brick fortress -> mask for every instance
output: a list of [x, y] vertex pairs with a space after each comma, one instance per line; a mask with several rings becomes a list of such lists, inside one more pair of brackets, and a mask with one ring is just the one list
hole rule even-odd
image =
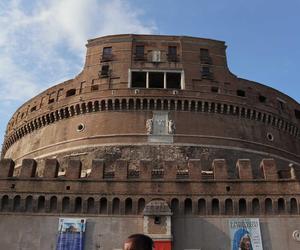
[[128, 35], [115, 35], [88, 40], [85, 65], [81, 73], [73, 79], [52, 87], [28, 101], [15, 112], [8, 124], [2, 151], [0, 166], [0, 226], [2, 246], [6, 249], [17, 249], [21, 245], [26, 249], [55, 249], [58, 217], [87, 217], [86, 249], [121, 249], [123, 240], [130, 234], [139, 232], [149, 234], [157, 241], [157, 249], [230, 249], [231, 243], [228, 230], [228, 218], [259, 218], [264, 249], [300, 249], [300, 182], [300, 104], [284, 94], [264, 85], [237, 77], [228, 69], [224, 42], [214, 40], [182, 36]]

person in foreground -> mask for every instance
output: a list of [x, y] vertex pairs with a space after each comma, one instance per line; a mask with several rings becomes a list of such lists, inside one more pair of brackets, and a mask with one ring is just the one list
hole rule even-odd
[[124, 244], [124, 250], [152, 250], [154, 249], [154, 245], [153, 241], [150, 237], [143, 234], [133, 234], [127, 238]]

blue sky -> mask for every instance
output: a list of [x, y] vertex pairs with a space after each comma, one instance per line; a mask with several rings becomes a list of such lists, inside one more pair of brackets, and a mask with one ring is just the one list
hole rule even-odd
[[209, 38], [226, 41], [228, 62], [231, 71], [239, 77], [256, 81], [275, 88], [289, 95], [300, 103], [300, 82], [298, 74], [300, 70], [300, 0], [184, 0], [50, 0], [0, 0], [0, 141], [3, 141], [6, 124], [15, 110], [25, 101], [52, 85], [74, 77], [82, 69], [85, 52], [85, 44], [87, 39], [109, 34], [128, 33], [144, 33], [185, 35]]

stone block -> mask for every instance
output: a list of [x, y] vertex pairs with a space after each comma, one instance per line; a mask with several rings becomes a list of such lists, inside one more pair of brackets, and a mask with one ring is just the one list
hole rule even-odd
[[66, 173], [65, 178], [68, 179], [79, 179], [81, 177], [81, 173], [82, 165], [81, 161], [76, 159], [71, 159], [73, 160], [69, 160], [67, 170], [66, 168]]
[[91, 172], [89, 176], [89, 178], [94, 179], [103, 179], [105, 163], [105, 160], [103, 159], [94, 159], [92, 162], [92, 167]]
[[152, 167], [152, 161], [150, 160], [141, 160], [140, 163], [140, 179], [146, 179], [150, 180], [151, 179]]
[[278, 175], [277, 170], [276, 163], [274, 159], [263, 159], [260, 165], [261, 171], [262, 173], [262, 177], [266, 180], [278, 180]]
[[12, 159], [4, 159], [0, 161], [0, 178], [12, 177], [13, 175], [15, 163], [14, 162]]
[[125, 180], [127, 179], [128, 169], [128, 162], [126, 160], [118, 159], [115, 164], [115, 179], [121, 180]]
[[164, 170], [164, 177], [165, 179], [174, 180], [176, 179], [178, 167], [177, 169], [177, 162], [173, 160], [168, 160], [163, 162]]
[[236, 164], [237, 174], [239, 179], [253, 179], [253, 177], [251, 163], [250, 159], [238, 159], [237, 163]]
[[59, 164], [57, 160], [58, 159], [46, 159], [45, 164], [44, 172], [43, 173], [43, 177], [46, 178], [56, 178], [58, 175], [59, 168]]
[[197, 180], [201, 180], [202, 179], [201, 170], [202, 172], [201, 159], [190, 159], [188, 162], [188, 166], [189, 176], [190, 180], [194, 180], [193, 181]]
[[221, 180], [228, 179], [228, 175], [226, 162], [225, 159], [215, 159], [212, 164], [214, 176], [215, 181], [216, 180]]
[[23, 159], [21, 169], [19, 177], [26, 178], [35, 177], [36, 173], [36, 169], [37, 165], [36, 161], [33, 159]]

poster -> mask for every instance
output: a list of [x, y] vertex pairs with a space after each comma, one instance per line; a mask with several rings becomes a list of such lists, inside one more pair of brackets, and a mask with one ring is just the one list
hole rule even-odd
[[235, 219], [231, 219], [229, 220], [229, 224], [231, 243], [231, 250], [263, 250], [262, 243], [260, 228], [259, 219], [257, 218], [243, 218], [239, 219], [237, 218]]
[[84, 237], [86, 225], [86, 219], [82, 218], [59, 218], [58, 236], [56, 250], [83, 250], [84, 248]]

